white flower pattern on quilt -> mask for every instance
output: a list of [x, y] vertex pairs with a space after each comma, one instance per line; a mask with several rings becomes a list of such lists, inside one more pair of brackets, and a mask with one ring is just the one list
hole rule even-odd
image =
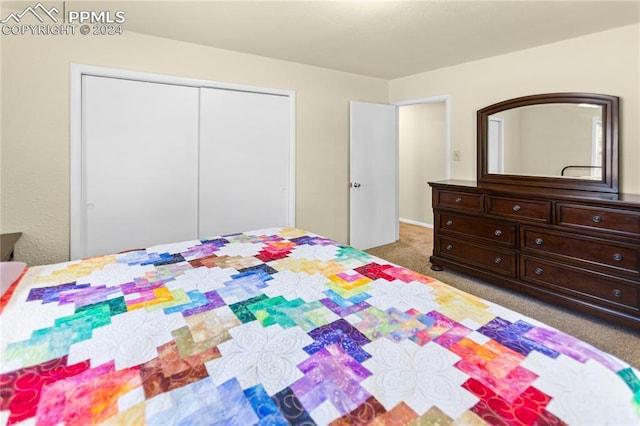
[[282, 271], [272, 276], [273, 279], [268, 281], [268, 286], [262, 291], [270, 297], [282, 296], [289, 300], [300, 298], [306, 302], [310, 302], [323, 299], [327, 297], [324, 292], [327, 291], [326, 283], [328, 282], [327, 278], [321, 274], [310, 274], [303, 272]]
[[373, 356], [361, 364], [374, 374], [362, 382], [362, 386], [377, 397], [388, 411], [403, 401], [421, 416], [432, 407], [436, 406], [453, 419], [457, 418], [466, 410], [472, 407], [479, 400], [460, 385], [469, 378], [453, 365], [461, 358], [435, 343], [420, 346], [408, 340], [397, 343], [385, 338], [369, 343], [362, 348]]
[[225, 287], [225, 283], [232, 280], [231, 276], [238, 273], [234, 268], [208, 268], [204, 267], [186, 270], [182, 275], [176, 277], [175, 280], [167, 282], [167, 287], [171, 289], [178, 288], [184, 289], [186, 292], [194, 290], [197, 290], [203, 293]]
[[169, 315], [160, 310], [148, 311], [144, 309], [139, 309], [128, 312], [127, 316], [113, 316], [110, 324], [94, 329], [92, 338], [71, 345], [69, 353], [69, 363], [71, 364], [90, 359], [92, 365], [97, 366], [114, 359], [116, 369], [123, 369], [141, 364], [158, 356], [156, 348], [174, 339], [170, 331], [186, 326], [183, 316], [178, 313]]
[[[522, 365], [540, 376], [534, 383], [535, 387], [549, 395], [553, 398], [546, 409], [564, 420], [569, 424], [582, 424], [586, 418], [592, 425], [628, 425], [637, 424], [637, 417], [627, 399], [628, 389], [622, 381], [611, 379], [610, 371], [601, 364], [590, 360], [584, 363], [577, 361], [570, 357], [562, 355], [555, 359], [533, 351], [524, 361]], [[555, 374], [549, 375], [543, 373], [554, 366], [556, 367]], [[606, 412], [602, 410], [602, 406], [609, 408]], [[561, 364], [563, 368], [556, 368]]]
[[125, 282], [133, 282], [136, 278], [145, 276], [145, 272], [152, 272], [155, 270], [154, 265], [131, 265], [124, 263], [105, 264], [104, 268], [92, 271], [90, 275], [78, 278], [75, 283], [79, 285], [87, 283], [99, 283], [108, 287], [118, 286]]
[[264, 328], [257, 320], [233, 328], [228, 331], [233, 338], [217, 346], [223, 356], [206, 363], [207, 371], [217, 384], [221, 384], [232, 378], [236, 377], [244, 389], [261, 383], [269, 394], [274, 394], [298, 380], [303, 375], [296, 365], [306, 359], [309, 355], [301, 348], [313, 343], [313, 339], [299, 327], [284, 329], [277, 324]]
[[316, 408], [310, 412], [310, 414], [314, 421], [319, 425], [328, 425], [334, 420], [340, 417], [341, 415], [334, 405], [327, 399]]
[[336, 256], [337, 251], [338, 247], [331, 245], [304, 245], [302, 246], [298, 246], [290, 253], [288, 257], [298, 259], [310, 259], [314, 260], [327, 261], [334, 260]]
[[376, 284], [366, 291], [371, 297], [366, 301], [370, 304], [384, 310], [394, 307], [403, 312], [413, 308], [421, 312], [426, 313], [438, 308], [438, 304], [433, 301], [434, 297], [431, 292], [429, 287], [419, 282], [414, 282], [406, 283], [400, 280], [388, 281], [379, 278], [375, 283]]
[[219, 250], [215, 253], [217, 257], [218, 256], [233, 256], [250, 257], [255, 256], [260, 253], [261, 247], [259, 244], [243, 243], [236, 243], [234, 244], [229, 244], [219, 248]]

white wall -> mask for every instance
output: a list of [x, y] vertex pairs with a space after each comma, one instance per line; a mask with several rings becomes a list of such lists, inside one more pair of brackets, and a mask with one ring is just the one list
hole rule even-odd
[[31, 265], [68, 260], [69, 253], [69, 98], [70, 63], [78, 63], [296, 91], [297, 136], [296, 209], [297, 226], [346, 243], [348, 238], [348, 170], [349, 100], [384, 103], [388, 102], [388, 81], [138, 34], [126, 31], [122, 36], [1, 36], [2, 115], [1, 120], [2, 160], [2, 175], [0, 232], [24, 232], [16, 248], [16, 258]]
[[501, 100], [534, 93], [576, 91], [611, 94], [622, 97], [621, 114], [620, 182], [622, 191], [640, 193], [640, 65], [640, 25], [633, 25], [562, 42], [394, 80], [388, 81], [127, 32], [120, 37], [60, 36], [0, 36], [1, 113], [0, 232], [24, 232], [16, 250], [17, 258], [32, 265], [67, 260], [69, 253], [69, 68], [72, 62], [290, 90], [297, 94], [297, 142], [296, 207], [297, 225], [342, 242], [348, 241], [348, 168], [349, 100], [384, 103], [447, 94], [451, 96], [452, 130], [452, 150], [461, 150], [462, 161], [452, 163], [452, 178], [475, 179], [476, 110]]
[[[594, 116], [600, 116], [602, 112], [598, 109], [562, 104], [540, 106], [523, 109], [520, 113], [520, 122], [521, 158], [519, 172], [523, 174], [540, 174], [548, 176], [559, 176], [564, 167], [572, 165], [591, 165], [592, 160], [593, 128], [593, 122]], [[579, 169], [567, 174], [570, 176], [587, 175], [592, 171], [588, 169]], [[546, 123], [540, 127], [539, 123]]]
[[636, 24], [565, 41], [410, 76], [390, 81], [390, 101], [395, 102], [408, 99], [446, 94], [451, 95], [452, 133], [452, 150], [460, 150], [462, 154], [461, 162], [452, 162], [452, 179], [476, 179], [476, 110], [506, 99], [539, 93], [560, 92], [589, 92], [613, 95], [621, 97], [620, 136], [620, 191], [627, 193], [640, 193], [640, 93], [640, 25]]

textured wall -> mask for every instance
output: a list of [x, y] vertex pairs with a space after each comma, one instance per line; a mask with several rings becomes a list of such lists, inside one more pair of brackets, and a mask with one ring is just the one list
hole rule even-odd
[[476, 110], [506, 99], [539, 93], [562, 92], [589, 92], [615, 95], [621, 97], [620, 136], [620, 191], [630, 193], [640, 193], [640, 105], [640, 25], [636, 24], [582, 37], [485, 59], [390, 81], [390, 102], [413, 98], [447, 94], [451, 95], [452, 133], [452, 150], [461, 150], [462, 156], [461, 161], [452, 163], [452, 179], [476, 179]]
[[67, 260], [69, 255], [69, 200], [70, 188], [69, 129], [69, 80], [71, 63], [78, 63], [296, 91], [296, 197], [296, 221], [298, 226], [346, 243], [348, 239], [348, 198], [349, 100], [384, 103], [388, 102], [388, 81], [377, 79], [137, 34], [127, 31], [120, 37], [13, 36], [0, 38], [2, 50], [2, 151], [1, 232], [24, 232], [23, 237], [16, 247], [16, 258], [33, 265]]
[[23, 232], [24, 236], [17, 246], [17, 258], [32, 265], [67, 260], [69, 253], [69, 69], [71, 62], [291, 90], [296, 91], [297, 133], [296, 213], [298, 226], [343, 242], [348, 242], [348, 198], [349, 100], [383, 103], [446, 94], [451, 95], [452, 129], [452, 149], [462, 151], [462, 161], [452, 163], [452, 178], [475, 178], [475, 110], [506, 98], [542, 92], [585, 91], [612, 94], [622, 97], [620, 168], [621, 191], [640, 192], [640, 91], [640, 25], [633, 25], [605, 32], [391, 81], [371, 78], [127, 32], [120, 37], [0, 36], [1, 60], [1, 145], [0, 231], [5, 232]]

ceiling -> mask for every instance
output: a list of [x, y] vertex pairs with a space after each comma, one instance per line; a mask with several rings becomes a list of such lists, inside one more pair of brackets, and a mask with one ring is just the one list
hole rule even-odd
[[433, 0], [429, 1], [117, 1], [65, 2], [66, 10], [122, 10], [126, 12], [125, 30], [316, 66], [386, 79], [392, 79], [515, 51], [640, 22], [640, 0], [624, 1], [581, 1], [577, 0], [533, 1], [484, 1]]

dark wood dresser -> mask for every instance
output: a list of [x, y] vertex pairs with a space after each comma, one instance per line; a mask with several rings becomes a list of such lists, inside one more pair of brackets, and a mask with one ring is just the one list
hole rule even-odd
[[620, 324], [640, 329], [640, 196], [513, 185], [496, 185], [466, 181], [449, 180], [429, 183], [433, 190], [434, 224], [434, 251], [430, 259], [434, 269], [446, 267], [579, 311], [595, 315]]

